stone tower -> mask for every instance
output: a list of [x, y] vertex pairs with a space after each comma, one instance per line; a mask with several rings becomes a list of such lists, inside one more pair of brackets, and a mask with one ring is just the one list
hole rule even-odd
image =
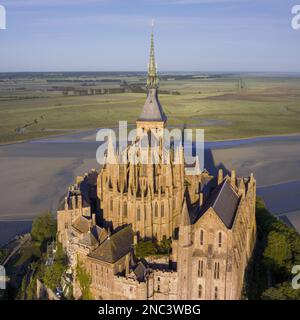
[[167, 119], [159, 100], [158, 95], [159, 82], [157, 74], [157, 66], [155, 60], [154, 42], [153, 27], [152, 23], [151, 43], [150, 50], [150, 56], [148, 65], [147, 88], [147, 96], [146, 100], [139, 118], [136, 123], [137, 123], [137, 130], [141, 129], [143, 133], [145, 131], [153, 130], [157, 133], [161, 133], [161, 129], [165, 127]]
[[[123, 150], [116, 150], [109, 138], [105, 163], [99, 173], [95, 170], [83, 177], [77, 177], [75, 185], [70, 188], [64, 203], [57, 213], [58, 229], [58, 240], [62, 243], [74, 271], [73, 290], [74, 297], [80, 298], [80, 287], [76, 277], [76, 264], [81, 261], [91, 277], [91, 292], [96, 299], [141, 299], [158, 300], [165, 299], [232, 300], [241, 298], [245, 272], [254, 248], [256, 237], [255, 205], [256, 201], [256, 182], [253, 176], [239, 178], [233, 170], [230, 175], [219, 170], [218, 176], [213, 177], [205, 170], [201, 172], [197, 160], [194, 166], [185, 163], [182, 144], [166, 148], [167, 135], [165, 131], [167, 119], [158, 98], [159, 85], [155, 60], [153, 31], [152, 29], [147, 81], [147, 97], [141, 113], [136, 123], [138, 131], [132, 143]], [[162, 240], [170, 238], [171, 248], [163, 258], [151, 257], [138, 260], [133, 249], [140, 239]]]
[[[129, 223], [140, 238], [154, 238], [158, 240], [171, 237], [178, 226], [183, 200], [185, 175], [183, 149], [180, 145], [175, 148], [165, 148], [164, 141], [164, 129], [168, 121], [158, 97], [159, 83], [155, 58], [153, 28], [152, 28], [147, 80], [147, 97], [141, 113], [136, 123], [137, 129], [136, 141], [123, 152], [116, 151], [112, 148], [108, 148], [107, 158], [115, 159], [113, 164], [108, 161], [102, 169], [98, 177], [98, 194], [103, 212], [103, 216], [105, 223], [110, 225], [112, 229]], [[120, 162], [125, 158], [129, 161], [125, 164]], [[136, 156], [138, 160], [133, 163], [132, 159]], [[200, 177], [196, 176], [196, 180]]]

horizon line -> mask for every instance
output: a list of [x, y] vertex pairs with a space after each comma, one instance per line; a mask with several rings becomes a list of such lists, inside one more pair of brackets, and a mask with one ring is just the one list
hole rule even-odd
[[[240, 73], [257, 74], [263, 74], [261, 73], [268, 74], [300, 74], [300, 71], [275, 71], [277, 70], [270, 71], [266, 70], [260, 71], [236, 70], [224, 71], [226, 70], [163, 70], [158, 72], [158, 74], [167, 73], [221, 73], [225, 74], [232, 73], [236, 74]], [[43, 70], [33, 71], [28, 70], [24, 71], [0, 71], [0, 74], [19, 73], [143, 73], [147, 74], [147, 70], [95, 70], [97, 71], [91, 70]]]

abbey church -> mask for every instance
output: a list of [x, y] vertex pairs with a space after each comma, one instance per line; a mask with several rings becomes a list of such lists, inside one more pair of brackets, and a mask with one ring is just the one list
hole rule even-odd
[[[153, 33], [152, 31], [147, 81], [147, 97], [136, 124], [137, 132], [136, 139], [123, 150], [118, 150], [108, 141], [105, 163], [99, 171], [93, 170], [83, 176], [77, 177], [74, 185], [70, 186], [63, 205], [57, 212], [58, 238], [67, 254], [73, 273], [73, 296], [78, 299], [82, 296], [82, 290], [76, 272], [78, 265], [86, 270], [91, 280], [90, 291], [95, 299], [142, 299], [146, 300], [175, 299], [230, 300], [242, 298], [242, 294], [245, 270], [251, 257], [256, 238], [255, 206], [256, 198], [256, 182], [253, 176], [247, 177], [238, 177], [233, 170], [229, 176], [220, 169], [217, 176], [212, 176], [205, 170], [201, 170], [198, 161], [191, 165], [186, 163], [182, 145], [165, 148], [164, 139], [164, 130], [167, 126], [167, 117], [159, 100], [158, 92], [159, 84], [155, 59]], [[168, 241], [170, 247], [167, 254], [141, 257], [137, 256], [136, 249], [142, 241], [152, 241], [159, 244]]]

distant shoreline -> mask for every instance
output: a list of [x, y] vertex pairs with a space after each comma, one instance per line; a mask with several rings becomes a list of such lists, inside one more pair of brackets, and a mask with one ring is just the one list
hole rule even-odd
[[268, 138], [285, 137], [300, 136], [300, 132], [294, 132], [296, 133], [278, 134], [264, 135], [252, 136], [240, 138], [225, 139], [215, 140], [208, 140], [205, 142], [222, 142], [237, 141], [246, 140], [255, 139]]
[[[58, 133], [51, 135], [40, 136], [38, 137], [28, 139], [12, 141], [8, 142], [0, 143], [0, 147], [2, 146], [6, 146], [25, 143], [27, 142], [36, 141], [42, 139], [47, 139], [51, 140], [53, 138], [58, 137], [62, 137], [67, 134], [71, 134], [82, 133], [97, 130], [103, 129], [105, 127], [98, 127], [100, 128], [96, 128], [70, 129], [62, 129], [60, 130], [65, 130], [64, 132]], [[255, 139], [274, 138], [300, 136], [300, 131], [294, 133], [272, 134], [260, 135], [250, 136], [238, 138], [220, 139], [214, 140], [205, 140], [206, 143], [224, 142], [237, 141], [244, 141], [252, 139]], [[130, 125], [134, 125], [132, 124], [127, 124]], [[116, 127], [111, 127], [114, 128], [118, 128]], [[198, 129], [196, 128], [191, 128], [194, 129]]]

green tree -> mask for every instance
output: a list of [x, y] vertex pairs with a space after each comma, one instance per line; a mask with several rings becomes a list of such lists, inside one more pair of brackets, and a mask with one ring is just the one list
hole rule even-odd
[[170, 252], [171, 248], [171, 239], [168, 239], [164, 236], [162, 240], [157, 246], [157, 252], [160, 254], [168, 254]]
[[292, 282], [285, 282], [281, 284], [276, 286], [277, 287], [272, 287], [268, 289], [264, 292], [262, 294], [262, 299], [265, 300], [300, 300], [300, 290], [296, 290], [292, 288], [291, 283]]
[[55, 289], [60, 283], [62, 275], [65, 270], [65, 267], [60, 263], [55, 261], [52, 265], [47, 268], [43, 277], [43, 279], [42, 279], [45, 285], [53, 290], [55, 290]]
[[290, 245], [285, 235], [276, 231], [272, 231], [268, 234], [267, 241], [267, 246], [264, 251], [263, 255], [264, 261], [271, 270], [275, 271], [275, 272], [282, 268], [286, 268], [286, 262], [291, 259], [292, 253]]
[[45, 285], [53, 290], [60, 284], [61, 278], [63, 274], [67, 267], [67, 257], [63, 250], [62, 245], [58, 242], [54, 261], [52, 265], [47, 267], [43, 276], [42, 279]]
[[262, 200], [258, 198], [256, 205], [257, 239], [253, 256], [251, 262], [248, 267], [245, 277], [246, 281], [245, 286], [247, 297], [250, 299], [300, 299], [300, 290], [294, 290], [291, 286], [292, 277], [291, 270], [292, 266], [300, 263], [300, 237], [296, 230], [289, 227], [268, 212]]
[[161, 255], [165, 255], [169, 254], [171, 246], [171, 240], [164, 237], [162, 241], [160, 243], [156, 241], [150, 240], [143, 240], [139, 241], [135, 248], [136, 257], [143, 258], [150, 256]]
[[56, 221], [52, 215], [51, 213], [46, 213], [42, 215], [37, 217], [33, 222], [31, 233], [32, 239], [41, 243], [41, 244], [51, 239], [55, 239], [56, 235]]
[[77, 281], [78, 279], [81, 290], [82, 295], [81, 298], [83, 300], [93, 300], [93, 297], [90, 291], [91, 279], [90, 275], [89, 275], [84, 266], [81, 262], [78, 262], [77, 264], [76, 271]]
[[142, 240], [140, 241], [139, 241], [135, 248], [135, 252], [137, 257], [142, 258], [153, 255], [157, 254], [156, 246], [154, 242], [150, 240]]

